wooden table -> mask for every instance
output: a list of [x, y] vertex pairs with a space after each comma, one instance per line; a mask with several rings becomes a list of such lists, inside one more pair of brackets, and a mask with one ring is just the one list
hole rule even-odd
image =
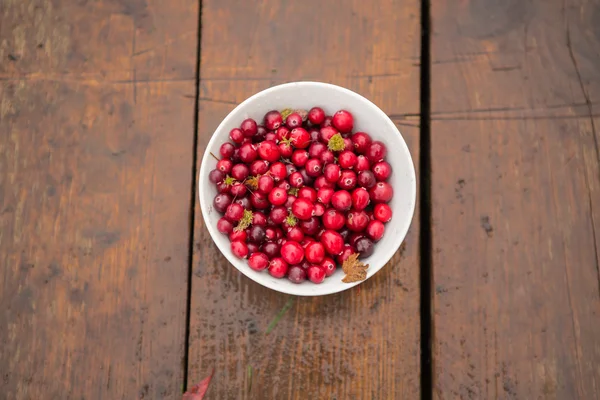
[[[596, 230], [600, 228], [600, 160], [598, 143], [600, 88], [600, 0], [442, 0], [424, 4], [417, 0], [346, 1], [138, 0], [4, 0], [0, 2], [0, 399], [180, 399], [183, 390], [214, 372], [207, 399], [600, 399], [600, 271]], [[291, 297], [262, 288], [233, 269], [214, 246], [204, 225], [195, 192], [198, 162], [215, 127], [236, 104], [263, 88], [293, 80], [321, 80], [345, 86], [373, 100], [397, 123], [410, 147], [420, 178], [420, 204], [404, 247], [378, 275], [353, 290], [320, 298], [297, 298], [268, 336], [265, 329]]]

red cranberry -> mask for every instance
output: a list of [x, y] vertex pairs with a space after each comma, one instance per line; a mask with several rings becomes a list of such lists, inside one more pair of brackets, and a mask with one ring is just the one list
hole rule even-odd
[[249, 173], [249, 167], [244, 164], [237, 164], [235, 165], [234, 165], [231, 171], [231, 176], [235, 179], [239, 181], [242, 181], [248, 177]]
[[319, 107], [314, 107], [309, 110], [308, 115], [308, 119], [311, 123], [315, 125], [319, 125], [323, 123], [325, 119], [325, 113], [323, 109]]
[[289, 143], [285, 142], [280, 142], [278, 145], [280, 152], [281, 157], [286, 158], [290, 158], [293, 153], [293, 148]]
[[287, 274], [288, 268], [288, 263], [282, 258], [278, 257], [271, 260], [269, 264], [268, 271], [270, 275], [276, 278], [283, 278]]
[[350, 231], [346, 228], [344, 227], [338, 231], [344, 240], [345, 241], [347, 241], [349, 237], [350, 233]]
[[386, 156], [387, 150], [386, 145], [379, 141], [373, 141], [368, 148], [365, 154], [368, 159], [372, 162], [376, 162], [382, 160]]
[[255, 225], [264, 227], [267, 223], [267, 219], [264, 213], [263, 213], [259, 211], [254, 211], [253, 216], [252, 224]]
[[243, 216], [244, 211], [244, 207], [241, 205], [237, 203], [233, 203], [228, 206], [226, 211], [225, 213], [225, 217], [229, 220], [233, 222], [236, 222], [240, 220]]
[[286, 236], [288, 240], [297, 242], [301, 242], [304, 238], [304, 234], [302, 230], [298, 227], [293, 227], [288, 230], [287, 235], [288, 236]]
[[312, 263], [317, 264], [322, 262], [325, 256], [325, 249], [321, 243], [317, 242], [312, 242], [306, 247], [305, 252], [305, 256], [308, 261]]
[[307, 186], [300, 188], [298, 192], [298, 198], [302, 198], [307, 200], [313, 203], [317, 201], [317, 191], [310, 187], [305, 187]]
[[368, 257], [373, 254], [374, 249], [374, 245], [370, 238], [366, 238], [368, 237], [364, 237], [356, 241], [356, 250], [357, 250], [359, 254], [359, 258], [364, 258]]
[[322, 153], [321, 154], [320, 158], [324, 165], [328, 164], [336, 162], [335, 161], [335, 156], [332, 151], [328, 150], [327, 150]]
[[268, 194], [268, 198], [270, 202], [270, 203], [276, 206], [280, 206], [284, 204], [286, 201], [288, 196], [287, 191], [281, 188], [275, 188]]
[[288, 215], [288, 212], [286, 208], [282, 206], [275, 206], [277, 207], [273, 207], [269, 215], [271, 219], [274, 224], [281, 224], [285, 220]]
[[301, 228], [306, 235], [314, 235], [319, 231], [320, 225], [319, 218], [315, 217], [311, 217], [310, 219], [300, 221], [299, 224]]
[[350, 234], [349, 234], [347, 238], [347, 243], [354, 248], [356, 245], [357, 240], [362, 238], [366, 236], [362, 233], [359, 233], [355, 232]]
[[277, 238], [277, 234], [275, 229], [271, 227], [268, 227], [265, 231], [267, 240], [276, 240]]
[[368, 191], [366, 189], [362, 188], [356, 188], [352, 193], [352, 200], [353, 208], [357, 210], [364, 210], [367, 206], [368, 205], [370, 200]]
[[309, 146], [311, 140], [310, 135], [304, 128], [298, 127], [290, 131], [290, 136], [292, 143], [296, 148], [303, 149]]
[[261, 226], [258, 225], [254, 225], [249, 228], [248, 239], [249, 241], [257, 244], [261, 244], [265, 239], [266, 235], [265, 229]]
[[336, 265], [333, 259], [327, 257], [326, 256], [320, 265], [325, 271], [326, 277], [332, 276], [336, 269]]
[[343, 249], [344, 241], [342, 237], [339, 233], [332, 230], [325, 230], [322, 234], [320, 240], [324, 247], [327, 252], [332, 255], [336, 255], [340, 253]]
[[325, 275], [325, 270], [318, 265], [312, 265], [306, 270], [309, 280], [312, 282], [316, 284], [322, 283], [324, 281], [326, 274]]
[[280, 181], [277, 185], [278, 188], [282, 188], [283, 189], [287, 192], [290, 190], [291, 186], [287, 180], [282, 180], [284, 181]]
[[336, 231], [342, 228], [346, 224], [346, 219], [343, 213], [335, 209], [328, 209], [324, 214], [322, 218], [322, 222], [324, 227], [328, 229], [334, 230]]
[[351, 169], [356, 165], [357, 161], [357, 157], [352, 151], [344, 150], [338, 157], [338, 162], [341, 167], [345, 169]]
[[308, 152], [309, 152], [309, 157], [312, 158], [320, 158], [321, 154], [325, 151], [327, 150], [327, 146], [324, 144], [320, 142], [315, 142], [310, 145]]
[[250, 173], [255, 176], [264, 174], [268, 171], [269, 165], [270, 164], [266, 161], [262, 160], [256, 160], [251, 164], [250, 169]]
[[224, 193], [221, 193], [216, 195], [213, 201], [213, 205], [216, 210], [221, 213], [225, 213], [227, 209], [232, 203], [232, 197], [228, 194]]
[[314, 129], [314, 128], [310, 130], [309, 129], [309, 133], [311, 137], [311, 141], [314, 142], [318, 141], [320, 138], [320, 133], [318, 129]]
[[249, 118], [245, 120], [244, 120], [241, 125], [240, 127], [245, 137], [250, 137], [254, 136], [257, 132], [257, 125], [256, 121], [250, 118]]
[[245, 185], [241, 183], [237, 182], [232, 185], [230, 192], [234, 197], [241, 197], [245, 195], [247, 191], [247, 189]]
[[355, 211], [353, 210], [347, 214], [346, 226], [352, 231], [356, 232], [360, 232], [364, 230], [367, 226], [369, 222], [369, 219], [365, 211]]
[[294, 164], [286, 164], [286, 168], [287, 174], [288, 176], [292, 174], [292, 173], [297, 171], [296, 166], [295, 168]]
[[266, 140], [258, 145], [258, 150], [259, 156], [264, 160], [271, 162], [274, 162], [280, 159], [280, 151], [278, 145], [273, 141]]
[[293, 162], [296, 167], [302, 167], [305, 165], [309, 158], [309, 153], [305, 150], [303, 150], [299, 149], [294, 151], [291, 157], [291, 161]]
[[298, 219], [302, 220], [306, 220], [312, 217], [314, 210], [314, 204], [306, 199], [298, 198], [292, 205], [292, 212]]
[[369, 170], [364, 170], [366, 171], [361, 171], [358, 175], [357, 181], [359, 186], [369, 189], [373, 187], [375, 185], [376, 181], [374, 174]]
[[284, 205], [284, 206], [286, 209], [290, 209], [295, 201], [297, 197], [293, 195], [288, 194], [288, 196], [287, 200]]
[[331, 200], [332, 197], [334, 193], [334, 189], [327, 187], [323, 187], [318, 190], [317, 195], [317, 201], [321, 202], [322, 204], [326, 206], [330, 204]]
[[264, 253], [258, 252], [256, 252], [251, 254], [248, 260], [248, 264], [250, 268], [256, 271], [261, 271], [267, 268], [269, 264], [269, 260], [268, 256]]
[[251, 201], [249, 197], [247, 196], [243, 196], [245, 197], [238, 198], [234, 201], [235, 203], [240, 205], [245, 209], [250, 209], [251, 203]]
[[245, 258], [247, 257], [249, 252], [248, 247], [245, 242], [239, 241], [233, 241], [235, 242], [231, 242], [231, 250], [234, 255], [239, 258]]
[[213, 169], [209, 174], [209, 179], [211, 183], [216, 184], [223, 181], [225, 178], [226, 174], [222, 171], [218, 169]]
[[352, 152], [353, 150], [353, 144], [352, 140], [348, 137], [344, 137], [343, 139], [344, 143], [344, 147], [343, 151], [348, 151]]
[[305, 168], [307, 174], [311, 177], [317, 177], [321, 175], [322, 169], [322, 165], [321, 161], [315, 158], [312, 158], [307, 161]]
[[277, 137], [275, 133], [270, 132], [266, 134], [264, 140], [267, 141], [271, 141], [275, 142], [277, 141]]
[[390, 201], [393, 196], [393, 188], [389, 183], [385, 182], [379, 182], [369, 190], [370, 198], [376, 203], [386, 203]]
[[259, 191], [265, 194], [268, 194], [274, 187], [274, 181], [272, 177], [268, 175], [262, 175], [258, 180], [258, 185], [257, 183], [258, 189]]
[[385, 231], [385, 228], [384, 223], [378, 220], [374, 220], [369, 222], [365, 231], [368, 237], [372, 239], [375, 242], [379, 241], [383, 236]]
[[323, 127], [328, 127], [332, 125], [332, 117], [330, 116], [326, 116], [322, 124], [320, 125]]
[[364, 155], [360, 155], [357, 157], [357, 161], [355, 166], [355, 170], [358, 172], [364, 171], [370, 169], [370, 162]]
[[327, 144], [332, 137], [338, 133], [338, 132], [335, 127], [329, 126], [328, 127], [324, 127], [320, 129], [320, 138], [323, 143]]
[[289, 264], [298, 264], [303, 261], [304, 255], [304, 250], [298, 242], [292, 241], [288, 241], [282, 245], [280, 252], [283, 259]]
[[303, 168], [298, 171], [302, 176], [304, 181], [305, 186], [306, 185], [312, 185], [314, 181], [312, 177], [309, 175], [307, 173], [305, 168]]
[[340, 264], [344, 264], [342, 263], [353, 254], [357, 253], [356, 252], [352, 246], [348, 244], [346, 244], [343, 249], [341, 253], [336, 257], [336, 261]]
[[386, 181], [389, 177], [391, 174], [392, 170], [390, 164], [385, 161], [381, 161], [372, 166], [372, 170], [374, 174], [376, 179], [380, 181]]
[[257, 132], [252, 139], [252, 140], [254, 143], [258, 143], [264, 141], [268, 132], [266, 128], [264, 126], [260, 125], [257, 128]]
[[290, 131], [287, 127], [283, 126], [282, 126], [276, 130], [276, 138], [278, 141], [282, 141], [288, 139], [289, 137]]
[[287, 176], [287, 171], [284, 163], [280, 162], [276, 162], [270, 165], [269, 172], [275, 181], [277, 182], [286, 178]]
[[230, 140], [234, 142], [235, 143], [242, 143], [245, 137], [244, 134], [241, 129], [237, 128], [235, 128], [230, 131], [229, 136]]
[[299, 171], [292, 173], [289, 178], [289, 183], [292, 187], [297, 188], [301, 188], [304, 184], [304, 179], [302, 175]]
[[303, 240], [300, 243], [300, 244], [306, 251], [306, 247], [310, 244], [315, 242], [316, 241], [312, 238], [308, 236], [305, 236]]
[[324, 176], [320, 176], [315, 179], [314, 183], [314, 187], [317, 191], [323, 188], [328, 188], [333, 189], [335, 185], [333, 183], [329, 182], [328, 182]]
[[340, 211], [346, 211], [350, 209], [352, 205], [352, 200], [351, 196], [349, 192], [345, 190], [339, 190], [333, 194], [331, 201], [332, 206], [336, 209]]
[[231, 161], [235, 162], [239, 162], [240, 161], [239, 154], [239, 148], [235, 148], [233, 155], [231, 157]]
[[276, 258], [274, 257], [279, 257], [280, 253], [280, 246], [277, 244], [273, 242], [267, 242], [262, 245], [262, 251], [271, 259]]
[[280, 127], [283, 122], [282, 116], [281, 116], [280, 112], [276, 110], [272, 110], [265, 114], [264, 120], [264, 124], [266, 128], [270, 130], [274, 130]]
[[326, 164], [323, 170], [323, 174], [327, 180], [328, 182], [335, 183], [337, 182], [339, 178], [341, 173], [341, 169], [339, 165], [335, 164]]
[[295, 265], [291, 267], [290, 266], [288, 273], [288, 279], [292, 282], [297, 284], [301, 283], [305, 281], [307, 276], [305, 269], [304, 270], [301, 266]]
[[323, 215], [325, 211], [325, 206], [321, 203], [315, 203], [315, 207], [314, 214], [315, 216], [319, 217]]
[[340, 110], [335, 113], [332, 120], [333, 126], [341, 132], [346, 133], [351, 131], [353, 127], [353, 117], [351, 113], [345, 110]]
[[389, 205], [384, 203], [380, 203], [375, 205], [373, 214], [376, 219], [384, 223], [390, 221], [392, 217], [392, 211]]
[[232, 223], [224, 217], [223, 217], [218, 220], [217, 224], [217, 228], [220, 233], [229, 235], [233, 230], [234, 227]]
[[249, 252], [250, 255], [254, 253], [259, 252], [260, 248], [261, 247], [257, 244], [253, 243], [247, 243], [247, 245]]
[[357, 181], [357, 177], [355, 172], [351, 170], [343, 170], [341, 173], [337, 183], [340, 188], [342, 189], [349, 190], [353, 189], [356, 185]]
[[359, 154], [364, 154], [369, 147], [372, 141], [371, 136], [364, 132], [356, 132], [351, 138], [354, 145], [355, 151]]
[[228, 142], [221, 144], [219, 152], [223, 158], [230, 158], [233, 154], [235, 149], [234, 145]]
[[269, 201], [267, 195], [264, 194], [260, 192], [256, 191], [250, 195], [250, 201], [252, 205], [255, 209], [265, 209], [270, 206], [269, 205]]
[[217, 191], [220, 193], [230, 193], [230, 190], [231, 186], [226, 183], [224, 182], [225, 181], [221, 182], [216, 185], [217, 187]]
[[231, 160], [227, 159], [222, 159], [217, 162], [216, 168], [226, 174], [230, 172], [233, 167], [233, 163]]
[[302, 122], [302, 117], [299, 113], [295, 112], [292, 112], [286, 119], [286, 124], [288, 128], [293, 129], [301, 126], [303, 121]]

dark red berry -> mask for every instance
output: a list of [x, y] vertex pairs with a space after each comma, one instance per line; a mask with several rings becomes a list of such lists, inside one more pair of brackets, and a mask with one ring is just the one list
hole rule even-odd
[[288, 176], [292, 174], [292, 173], [297, 171], [297, 168], [293, 165], [295, 164], [286, 164], [286, 168], [287, 174]]
[[247, 196], [243, 196], [245, 197], [238, 198], [233, 202], [240, 205], [245, 209], [250, 209], [251, 206], [251, 202], [249, 197]]
[[339, 190], [334, 193], [331, 200], [331, 203], [334, 208], [340, 211], [346, 211], [350, 209], [352, 205], [352, 198], [349, 192], [345, 190]]
[[271, 240], [272, 241], [277, 239], [277, 236], [275, 228], [269, 227], [265, 230], [267, 240]]
[[320, 158], [324, 165], [331, 163], [334, 163], [335, 159], [335, 155], [329, 150], [327, 150], [322, 153], [321, 154]]
[[219, 193], [230, 193], [230, 191], [231, 185], [229, 185], [223, 181], [223, 182], [218, 183], [216, 186]]
[[318, 265], [312, 265], [306, 270], [309, 280], [312, 282], [316, 284], [322, 283], [326, 277], [325, 270]]
[[273, 189], [275, 185], [274, 180], [270, 175], [262, 175], [258, 180], [258, 182], [257, 187], [259, 191], [265, 194], [267, 194]]
[[231, 242], [231, 250], [234, 255], [239, 258], [246, 258], [248, 255], [249, 251], [248, 247], [245, 242], [239, 241], [233, 241], [235, 242]]
[[340, 177], [338, 180], [337, 184], [341, 189], [350, 190], [354, 188], [356, 186], [357, 182], [357, 176], [355, 172], [351, 170], [342, 170]]
[[273, 242], [267, 242], [262, 245], [261, 250], [271, 259], [272, 259], [279, 256], [280, 254], [280, 246], [277, 244]]
[[228, 235], [232, 232], [234, 227], [232, 223], [224, 217], [223, 217], [218, 220], [217, 224], [217, 228], [220, 233]]
[[288, 216], [288, 212], [286, 208], [282, 206], [275, 206], [277, 207], [273, 207], [269, 215], [270, 218], [273, 223], [278, 225], [282, 223], [286, 218]]
[[312, 185], [314, 181], [314, 179], [310, 176], [307, 173], [305, 168], [303, 168], [298, 171], [302, 176], [304, 181], [305, 186], [306, 185]]
[[308, 261], [312, 263], [317, 264], [321, 263], [325, 257], [325, 249], [321, 243], [317, 242], [313, 242], [306, 246], [305, 252], [305, 256]]
[[278, 257], [271, 260], [269, 264], [268, 271], [270, 275], [276, 278], [283, 278], [287, 274], [288, 268], [288, 263], [282, 258]]
[[227, 209], [232, 203], [232, 198], [229, 194], [225, 193], [220, 193], [215, 196], [215, 197], [213, 201], [213, 205], [216, 210], [221, 213], [225, 213]]
[[274, 130], [280, 127], [283, 122], [282, 116], [281, 116], [280, 112], [276, 110], [272, 110], [265, 114], [264, 120], [264, 124], [267, 129], [270, 130]]
[[276, 162], [270, 165], [269, 172], [270, 174], [276, 182], [277, 182], [286, 178], [287, 176], [287, 172], [285, 164], [281, 162]]
[[229, 138], [235, 143], [241, 144], [245, 137], [244, 134], [241, 129], [237, 128], [235, 128], [231, 130], [229, 134]]
[[349, 244], [345, 244], [343, 249], [341, 253], [336, 257], [336, 261], [340, 264], [343, 264], [344, 261], [351, 256], [351, 255], [356, 253], [356, 250]]
[[264, 253], [258, 252], [256, 252], [251, 254], [248, 260], [248, 265], [249, 263], [250, 268], [256, 271], [261, 271], [267, 268], [269, 264], [269, 257]]
[[250, 255], [251, 255], [254, 253], [259, 252], [260, 248], [260, 247], [258, 244], [254, 243], [247, 243], [248, 250]]
[[260, 125], [257, 128], [257, 132], [252, 139], [252, 140], [254, 143], [258, 143], [264, 141], [268, 132], [266, 128], [264, 126]]
[[280, 250], [283, 260], [290, 264], [295, 265], [293, 264], [298, 264], [303, 261], [304, 255], [304, 250], [298, 242], [292, 241], [288, 241], [282, 245]]
[[352, 200], [353, 208], [357, 210], [364, 210], [367, 206], [368, 205], [370, 200], [368, 191], [366, 189], [362, 188], [356, 188], [352, 193]]
[[209, 181], [214, 184], [221, 182], [225, 179], [226, 174], [222, 171], [218, 169], [213, 169], [209, 174]]
[[249, 167], [244, 164], [239, 163], [233, 166], [231, 170], [231, 176], [235, 179], [241, 182], [249, 176]]
[[302, 167], [305, 165], [309, 158], [309, 153], [305, 150], [299, 149], [294, 151], [291, 157], [291, 161], [293, 162], [296, 167]]
[[222, 159], [217, 162], [216, 168], [226, 174], [228, 174], [231, 170], [233, 166], [233, 162], [231, 160], [227, 159]]
[[289, 268], [288, 273], [288, 279], [292, 282], [297, 284], [301, 283], [305, 281], [307, 276], [305, 269], [298, 265], [294, 265]]
[[336, 255], [340, 253], [343, 249], [344, 241], [342, 237], [338, 232], [331, 230], [325, 230], [320, 237], [320, 241], [323, 245], [325, 249], [328, 253], [332, 255]]
[[371, 239], [367, 238], [368, 237], [364, 237], [356, 241], [356, 250], [357, 250], [359, 254], [359, 258], [364, 258], [368, 257], [373, 254], [374, 249], [374, 245]]
[[225, 213], [225, 217], [229, 220], [233, 222], [236, 222], [240, 220], [243, 216], [244, 211], [244, 207], [241, 205], [237, 203], [231, 203], [227, 208]]
[[298, 227], [291, 227], [287, 232], [286, 236], [288, 240], [297, 242], [301, 242], [304, 238], [304, 234], [302, 230]]
[[374, 220], [369, 222], [367, 226], [365, 231], [368, 237], [372, 239], [375, 242], [379, 241], [383, 236], [385, 231], [385, 228], [384, 223], [378, 220]]
[[277, 137], [275, 133], [270, 132], [266, 134], [264, 140], [267, 141], [272, 141], [276, 142], [277, 141]]
[[338, 162], [340, 166], [341, 167], [345, 169], [350, 169], [354, 168], [357, 162], [357, 157], [352, 151], [344, 150], [338, 157]]
[[276, 186], [276, 187], [284, 189], [287, 193], [290, 190], [291, 186], [287, 180], [281, 180]]
[[307, 235], [314, 235], [319, 231], [320, 225], [319, 218], [315, 217], [311, 217], [310, 219], [304, 220], [299, 221], [300, 228], [302, 229], [306, 236]]
[[223, 158], [230, 158], [233, 154], [235, 150], [235, 146], [232, 144], [228, 142], [221, 144], [219, 152]]
[[255, 209], [261, 209], [259, 210], [265, 209], [270, 206], [269, 201], [267, 195], [257, 191], [253, 192], [255, 193], [251, 193], [250, 197], [250, 201], [252, 205]]
[[310, 159], [311, 158], [320, 158], [321, 154], [325, 151], [327, 150], [327, 146], [324, 144], [320, 142], [315, 142], [310, 145], [310, 146], [308, 150]]
[[309, 146], [311, 139], [309, 134], [304, 128], [298, 127], [290, 131], [290, 136], [292, 143], [296, 148], [303, 149]]
[[357, 132], [350, 137], [354, 145], [354, 150], [355, 148], [356, 153], [361, 154], [365, 153], [369, 147], [372, 141], [371, 136], [364, 132]]
[[369, 146], [365, 154], [368, 159], [372, 162], [376, 162], [381, 160], [387, 155], [387, 150], [386, 145], [379, 141], [373, 141]]
[[325, 113], [323, 109], [319, 107], [314, 107], [309, 110], [308, 115], [307, 117], [310, 122], [315, 125], [319, 125], [323, 123], [325, 119]]
[[285, 208], [290, 210], [297, 197], [293, 195], [289, 194], [288, 193], [288, 197], [284, 205]]
[[303, 220], [307, 220], [313, 216], [314, 208], [314, 204], [306, 199], [297, 198], [292, 205], [292, 212], [298, 219]]
[[380, 221], [385, 223], [386, 222], [390, 221], [392, 217], [392, 211], [389, 205], [384, 203], [380, 203], [375, 205], [373, 213], [375, 218]]
[[286, 119], [286, 124], [288, 128], [293, 129], [301, 126], [303, 121], [302, 122], [302, 117], [299, 113], [295, 112], [292, 112]]
[[241, 197], [245, 195], [247, 191], [247, 189], [245, 185], [239, 182], [235, 182], [231, 187], [230, 192], [234, 197]]
[[373, 165], [372, 170], [374, 174], [376, 179], [379, 181], [386, 181], [389, 177], [391, 174], [392, 170], [390, 164], [385, 161], [381, 161]]
[[393, 188], [389, 183], [385, 182], [379, 182], [369, 190], [370, 197], [373, 202], [378, 203], [386, 203], [390, 201], [393, 196]]
[[262, 160], [255, 160], [250, 166], [250, 174], [255, 176], [257, 175], [261, 175], [265, 174], [268, 170], [269, 166], [269, 162]]
[[268, 194], [268, 198], [270, 202], [270, 203], [276, 206], [280, 206], [284, 204], [286, 202], [288, 195], [287, 196], [287, 191], [281, 188], [275, 188]]
[[280, 151], [278, 145], [273, 141], [266, 140], [258, 145], [258, 150], [259, 156], [264, 160], [271, 162], [279, 161], [280, 155]]
[[265, 230], [262, 226], [256, 225], [254, 225], [249, 228], [248, 235], [248, 241], [255, 243], [260, 245], [265, 239], [266, 238], [266, 234]]
[[327, 181], [325, 177], [324, 176], [320, 176], [315, 179], [315, 180], [313, 185], [316, 190], [319, 190], [323, 188], [330, 188], [332, 189], [336, 186], [332, 183]]
[[314, 178], [319, 176], [322, 172], [322, 164], [320, 160], [315, 158], [312, 158], [307, 161], [305, 168], [306, 172], [309, 176]]
[[374, 175], [370, 170], [367, 170], [360, 172], [357, 179], [358, 185], [367, 189], [371, 188], [376, 184], [376, 180]]
[[254, 136], [257, 132], [257, 125], [256, 121], [250, 118], [249, 118], [245, 120], [244, 120], [241, 125], [240, 127], [245, 137], [250, 137]]
[[264, 213], [259, 211], [254, 211], [253, 216], [252, 224], [255, 225], [264, 227], [267, 223], [267, 219]]

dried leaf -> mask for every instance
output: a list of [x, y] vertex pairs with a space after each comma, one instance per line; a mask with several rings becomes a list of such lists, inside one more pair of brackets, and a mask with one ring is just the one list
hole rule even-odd
[[285, 108], [287, 109], [283, 109], [280, 113], [282, 117], [283, 121], [285, 121], [287, 117], [291, 114], [292, 114], [293, 110], [289, 108]]
[[265, 334], [267, 335], [272, 331], [279, 321], [288, 310], [292, 307], [294, 298], [293, 297], [288, 300], [284, 306], [271, 322], [268, 326], [266, 331]]
[[250, 176], [250, 177], [246, 179], [245, 184], [249, 189], [253, 190], [257, 190], [258, 186], [258, 181], [259, 177], [258, 175], [256, 176]]
[[301, 117], [303, 122], [306, 122], [307, 120], [308, 115], [308, 111], [304, 109], [297, 109], [292, 112], [299, 114]]
[[359, 254], [358, 253], [354, 253], [345, 260], [342, 265], [342, 269], [346, 275], [341, 281], [345, 283], [350, 283], [365, 280], [367, 275], [367, 270], [369, 265], [361, 262], [358, 258]]
[[208, 389], [211, 380], [214, 373], [214, 368], [210, 375], [199, 383], [195, 385], [189, 390], [183, 394], [182, 400], [203, 400], [205, 394]]
[[298, 196], [299, 188], [290, 188], [288, 191], [288, 195], [291, 195]]
[[251, 224], [253, 220], [253, 215], [252, 211], [248, 210], [244, 210], [244, 213], [238, 224], [234, 230], [237, 232], [247, 229]]
[[344, 150], [345, 146], [344, 140], [340, 133], [337, 133], [331, 137], [328, 143], [328, 149], [332, 151], [340, 151]]

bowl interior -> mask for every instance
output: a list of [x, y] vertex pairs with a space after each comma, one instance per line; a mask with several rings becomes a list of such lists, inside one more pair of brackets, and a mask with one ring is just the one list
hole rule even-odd
[[216, 229], [217, 222], [221, 215], [213, 209], [212, 202], [217, 192], [215, 187], [208, 181], [208, 173], [216, 167], [216, 161], [209, 152], [218, 155], [221, 144], [228, 141], [229, 131], [240, 124], [245, 118], [252, 117], [260, 123], [265, 113], [272, 109], [297, 108], [309, 109], [314, 106], [321, 106], [329, 116], [339, 109], [346, 109], [354, 115], [354, 131], [365, 131], [375, 139], [384, 142], [388, 149], [387, 161], [391, 164], [393, 171], [389, 182], [394, 187], [394, 196], [390, 204], [393, 211], [392, 220], [386, 224], [386, 231], [384, 236], [376, 245], [374, 253], [363, 261], [369, 264], [367, 279], [372, 276], [388, 262], [400, 246], [407, 232], [413, 216], [416, 196], [416, 181], [414, 167], [408, 148], [399, 131], [385, 113], [367, 99], [349, 90], [333, 85], [314, 82], [295, 82], [269, 88], [251, 97], [239, 105], [223, 120], [214, 133], [203, 156], [199, 177], [199, 194], [203, 216], [207, 227], [215, 243], [231, 264], [251, 279], [269, 288], [289, 294], [311, 296], [329, 294], [348, 289], [361, 282], [348, 284], [341, 281], [344, 275], [340, 268], [320, 285], [307, 282], [295, 285], [286, 279], [277, 279], [270, 276], [266, 271], [256, 272], [249, 268], [247, 261], [238, 259], [231, 253], [229, 240]]

